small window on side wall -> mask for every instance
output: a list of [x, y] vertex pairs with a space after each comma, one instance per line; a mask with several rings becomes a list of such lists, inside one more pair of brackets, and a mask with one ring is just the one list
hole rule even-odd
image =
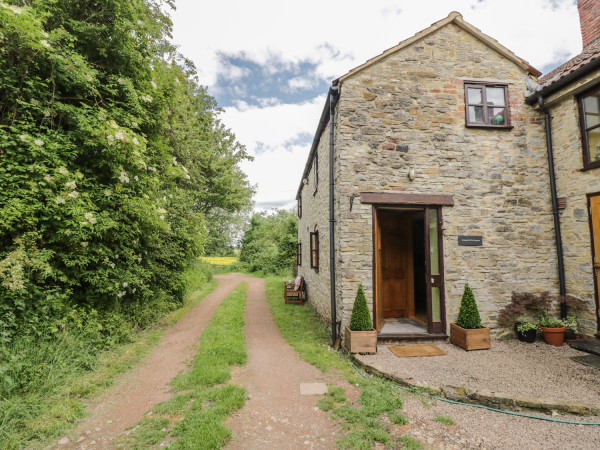
[[507, 85], [469, 82], [465, 82], [466, 125], [470, 127], [510, 128], [510, 119], [508, 103], [508, 90]]
[[302, 197], [301, 194], [298, 198], [297, 212], [298, 218], [301, 218], [302, 216]]
[[318, 230], [314, 232], [310, 232], [310, 260], [311, 268], [315, 269], [319, 269], [319, 237]]
[[600, 167], [600, 86], [597, 86], [591, 90], [585, 93], [579, 98], [580, 117], [583, 152], [583, 163], [585, 169]]
[[297, 244], [297, 266], [301, 266], [302, 264], [302, 244], [303, 243], [299, 242]]

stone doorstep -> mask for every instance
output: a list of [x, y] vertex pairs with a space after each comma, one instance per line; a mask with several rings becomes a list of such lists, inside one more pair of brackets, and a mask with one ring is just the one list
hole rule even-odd
[[428, 394], [454, 401], [470, 404], [475, 404], [510, 411], [521, 412], [525, 410], [548, 413], [554, 412], [586, 416], [600, 415], [600, 407], [596, 406], [549, 399], [514, 397], [504, 394], [485, 391], [476, 391], [462, 387], [449, 386], [435, 387], [420, 386], [411, 382], [375, 368], [364, 363], [351, 355], [353, 362], [369, 373], [383, 377], [403, 387], [419, 389], [426, 388]]

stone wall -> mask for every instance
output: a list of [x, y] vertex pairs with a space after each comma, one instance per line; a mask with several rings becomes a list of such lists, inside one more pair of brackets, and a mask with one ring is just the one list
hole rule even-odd
[[[318, 156], [319, 176], [318, 186], [315, 186], [315, 179], [314, 175], [315, 167], [313, 159], [307, 182], [302, 188], [302, 216], [299, 220], [298, 227], [298, 238], [302, 245], [302, 264], [298, 269], [298, 274], [304, 276], [307, 284], [309, 301], [313, 304], [323, 319], [324, 324], [330, 325], [331, 320], [329, 255], [330, 242], [329, 237], [329, 125], [328, 124], [322, 135], [317, 151]], [[319, 270], [311, 269], [310, 264], [310, 232], [319, 230]]]
[[[454, 24], [450, 24], [344, 80], [338, 105], [339, 121], [336, 131], [336, 224], [338, 259], [338, 291], [343, 310], [343, 325], [348, 323], [357, 285], [362, 282], [371, 305], [373, 296], [373, 252], [372, 207], [356, 199], [350, 211], [350, 197], [361, 192], [404, 192], [453, 194], [455, 206], [443, 208], [446, 313], [448, 323], [455, 320], [465, 282], [472, 287], [485, 325], [494, 327], [497, 311], [508, 302], [512, 291], [550, 291], [556, 293], [558, 289], [555, 246], [542, 116], [524, 103], [525, 74], [521, 68]], [[465, 128], [465, 105], [463, 84], [465, 80], [508, 83], [512, 130]], [[483, 235], [483, 247], [458, 247], [458, 235]], [[411, 183], [407, 176], [409, 169], [415, 169], [416, 178]]]
[[595, 313], [595, 305], [592, 251], [592, 245], [590, 232], [587, 193], [600, 193], [600, 168], [582, 171], [583, 163], [581, 133], [579, 125], [579, 113], [576, 95], [582, 91], [600, 83], [600, 69], [571, 84], [547, 100], [552, 115], [552, 135], [558, 196], [564, 196], [567, 200], [567, 207], [560, 212], [561, 229], [564, 255], [567, 294], [571, 295], [586, 301], [590, 306], [590, 313], [587, 317], [584, 329], [587, 335], [596, 332]]

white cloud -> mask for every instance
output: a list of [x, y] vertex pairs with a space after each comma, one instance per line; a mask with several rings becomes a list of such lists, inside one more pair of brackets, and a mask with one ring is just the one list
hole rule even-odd
[[[223, 115], [223, 121], [256, 158], [254, 163], [244, 164], [251, 182], [258, 184], [257, 202], [284, 202], [287, 198], [292, 205], [310, 145], [297, 145], [298, 138], [307, 134], [314, 135], [326, 95], [298, 104], [283, 104], [269, 92], [267, 98], [257, 98], [244, 81], [249, 69], [223, 63], [223, 57], [234, 56], [259, 64], [264, 74], [276, 75], [283, 70], [300, 72], [300, 63], [309, 62], [315, 65], [314, 73], [296, 73], [296, 78], [281, 81], [300, 96], [303, 90], [322, 80], [332, 80], [445, 17], [453, 10], [461, 12], [465, 20], [493, 38], [538, 69], [557, 64], [581, 51], [581, 40], [576, 2], [572, 0], [456, 0], [452, 2], [437, 0], [423, 0], [415, 2], [347, 0], [341, 3], [317, 0], [306, 0], [302, 2], [283, 2], [279, 0], [222, 0], [218, 2], [199, 2], [195, 0], [177, 0], [177, 11], [173, 14], [174, 40], [184, 55], [195, 62], [200, 80], [215, 96], [219, 94], [218, 76], [240, 81], [233, 89], [239, 99]], [[251, 100], [260, 106], [250, 105], [241, 99]]]
[[310, 147], [310, 141], [303, 145], [296, 143], [307, 135], [312, 137], [315, 133], [325, 100], [325, 95], [300, 104], [279, 104], [262, 107], [244, 105], [243, 108], [227, 108], [221, 118], [224, 124], [233, 130], [238, 141], [246, 146], [249, 153], [255, 158], [253, 162], [246, 162], [242, 167], [248, 175], [250, 182], [257, 185], [258, 189], [255, 199], [256, 203], [282, 201], [293, 203]]
[[318, 75], [331, 79], [339, 77], [352, 68], [443, 18], [451, 12], [450, 8], [461, 12], [466, 20], [510, 49], [536, 67], [542, 67], [554, 61], [555, 53], [574, 55], [581, 49], [577, 8], [573, 0], [514, 0], [494, 1], [458, 0], [451, 2], [439, 0], [424, 0], [417, 2], [402, 2], [399, 12], [397, 0], [383, 0], [367, 3], [361, 0], [348, 0], [342, 3], [307, 0], [300, 2], [283, 2], [279, 0], [259, 0], [252, 2], [241, 0], [222, 0], [218, 2], [199, 2], [195, 0], [178, 0], [174, 19], [174, 40], [185, 55], [196, 62], [202, 84], [213, 86], [220, 69], [219, 54], [241, 55], [265, 66], [266, 70], [276, 71], [283, 62], [292, 64], [307, 60], [319, 63]]
[[318, 85], [318, 80], [314, 77], [305, 77], [299, 76], [288, 80], [288, 87], [294, 92], [304, 90], [312, 89]]

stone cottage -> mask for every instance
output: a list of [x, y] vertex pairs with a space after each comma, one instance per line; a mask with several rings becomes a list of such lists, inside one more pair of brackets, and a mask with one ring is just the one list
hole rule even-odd
[[[298, 190], [298, 271], [307, 281], [309, 299], [335, 335], [348, 323], [358, 284], [363, 283], [380, 339], [445, 339], [449, 323], [456, 318], [465, 282], [474, 290], [484, 325], [495, 327], [498, 310], [509, 301], [512, 291], [563, 291], [562, 270], [559, 266], [554, 219], [557, 215], [572, 235], [563, 240], [568, 293], [594, 303], [594, 294], [589, 245], [585, 231], [588, 194], [600, 190], [596, 161], [581, 165], [581, 149], [576, 153], [575, 134], [579, 140], [578, 104], [585, 103], [594, 76], [598, 79], [597, 68], [581, 74], [585, 81], [566, 74], [567, 81], [536, 79], [542, 74], [505, 47], [465, 21], [455, 11], [447, 17], [335, 80], [330, 88]], [[556, 183], [549, 176], [545, 120], [553, 115], [557, 168]], [[592, 141], [600, 130], [587, 124], [588, 141]], [[571, 116], [567, 125], [557, 125], [558, 113]], [[577, 181], [571, 178], [573, 170], [591, 169], [577, 174]], [[557, 197], [567, 197], [567, 207], [553, 214], [565, 201]]]

